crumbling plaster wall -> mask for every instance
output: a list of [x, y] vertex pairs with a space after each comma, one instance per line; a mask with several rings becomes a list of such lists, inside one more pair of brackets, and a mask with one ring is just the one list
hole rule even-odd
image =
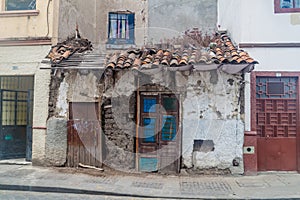
[[217, 24], [217, 0], [162, 0], [149, 0], [148, 11], [149, 15], [148, 42], [156, 44], [160, 42], [161, 39], [171, 39], [183, 33], [187, 30], [193, 28], [199, 28], [204, 33], [212, 33], [216, 30]]
[[75, 34], [75, 30], [76, 24], [78, 24], [81, 35], [82, 36], [89, 39], [92, 43], [96, 51], [105, 52], [106, 50], [106, 44], [108, 36], [108, 12], [129, 11], [135, 13], [135, 44], [138, 46], [142, 46], [146, 37], [146, 27], [148, 26], [147, 13], [147, 8], [148, 2], [145, 0], [103, 0], [99, 1], [95, 0], [84, 1], [80, 0], [74, 0], [70, 1], [60, 0], [60, 8], [59, 27], [58, 33], [59, 41], [66, 39], [70, 34]]
[[[229, 170], [233, 173], [243, 173], [243, 154], [242, 150], [244, 130], [244, 124], [241, 119], [240, 110], [242, 102], [240, 97], [244, 94], [240, 94], [241, 90], [242, 77], [239, 75], [232, 75], [215, 70], [210, 72], [193, 73], [188, 80], [186, 93], [186, 97], [182, 104], [182, 121], [183, 131], [182, 152], [183, 164], [185, 168], [200, 169], [210, 169]], [[194, 140], [213, 141], [213, 145], [210, 152], [205, 148], [195, 151], [194, 146]]]
[[[102, 105], [102, 128], [105, 139], [104, 152], [104, 164], [114, 168], [127, 171], [134, 168], [135, 154], [136, 102], [136, 90], [144, 85], [158, 85], [166, 88], [174, 93], [180, 94], [180, 124], [179, 129], [182, 130], [182, 167], [194, 170], [211, 169], [229, 170], [233, 173], [243, 173], [242, 147], [243, 143], [244, 123], [241, 118], [242, 98], [241, 89], [242, 75], [231, 75], [218, 70], [198, 72], [176, 72], [158, 71], [151, 75], [143, 74], [127, 70], [115, 72], [91, 71], [81, 72], [76, 70], [67, 72], [59, 90], [63, 88], [68, 91], [65, 99], [65, 93], [58, 93], [56, 108], [56, 112], [58, 117], [68, 118], [67, 114], [59, 115], [60, 111], [70, 102], [91, 102], [100, 101]], [[194, 146], [194, 140], [213, 141], [213, 147], [210, 152], [201, 148], [195, 151]]]
[[101, 91], [100, 93], [98, 82], [99, 78], [98, 75], [101, 76], [98, 69], [96, 73], [93, 71], [90, 72], [85, 70], [69, 70], [64, 72], [57, 70], [51, 78], [50, 89], [48, 121], [47, 122], [47, 133], [45, 139], [45, 160], [46, 158], [45, 165], [54, 166], [62, 166], [66, 163], [67, 153], [67, 122], [69, 118], [69, 110], [70, 112], [69, 103], [72, 102], [99, 102], [99, 96], [102, 96]]
[[59, 7], [59, 16], [58, 23], [59, 27], [58, 32], [58, 41], [61, 42], [65, 40], [69, 36], [75, 33], [76, 24], [78, 25], [81, 35], [88, 39], [94, 44], [96, 41], [95, 22], [96, 24], [96, 0], [83, 1], [81, 0], [60, 0]]

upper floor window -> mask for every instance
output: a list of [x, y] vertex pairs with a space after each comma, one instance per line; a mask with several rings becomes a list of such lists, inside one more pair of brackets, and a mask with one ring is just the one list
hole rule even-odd
[[275, 9], [275, 13], [285, 13], [300, 12], [300, 0], [276, 0], [274, 1]]
[[35, 10], [36, 8], [36, 0], [5, 0], [5, 9], [6, 11], [23, 10]]
[[116, 13], [111, 12], [109, 15], [108, 39], [108, 43], [111, 44], [134, 44], [134, 14], [132, 13]]

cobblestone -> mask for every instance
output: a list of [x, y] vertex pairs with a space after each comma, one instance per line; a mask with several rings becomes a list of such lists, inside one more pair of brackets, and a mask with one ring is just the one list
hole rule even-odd
[[182, 181], [180, 184], [180, 188], [182, 193], [185, 194], [185, 193], [200, 194], [204, 194], [209, 193], [207, 194], [214, 193], [230, 193], [232, 192], [231, 188], [229, 184], [223, 181], [204, 181], [206, 182], [200, 181]]
[[92, 175], [81, 169], [67, 170], [61, 170], [61, 168], [49, 168], [37, 167], [29, 165], [18, 167], [11, 165], [0, 165], [0, 196], [9, 199], [23, 199], [21, 194], [25, 194], [32, 199], [43, 199], [57, 199], [58, 195], [62, 199], [126, 199], [149, 199], [153, 198], [164, 199], [231, 199], [300, 199], [300, 193], [299, 187], [300, 183], [300, 174], [294, 173], [288, 173], [284, 174], [280, 173], [262, 174], [255, 176], [221, 176], [213, 177], [200, 175], [186, 176], [171, 176], [155, 174], [146, 175], [144, 174], [122, 174], [103, 171], [100, 175]]
[[148, 188], [157, 189], [161, 189], [163, 188], [163, 184], [161, 183], [156, 183], [152, 182], [148, 183], [144, 182], [138, 182], [136, 181], [132, 183], [132, 186], [135, 187]]

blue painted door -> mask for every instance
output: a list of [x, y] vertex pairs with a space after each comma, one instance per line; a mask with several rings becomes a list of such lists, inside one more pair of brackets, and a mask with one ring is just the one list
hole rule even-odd
[[168, 173], [179, 172], [180, 158], [180, 143], [181, 141], [179, 125], [179, 114], [178, 110], [179, 106], [178, 96], [173, 94], [165, 94], [151, 95], [141, 94], [140, 115], [140, 126], [138, 138], [139, 168], [140, 171], [153, 172], [166, 172]]

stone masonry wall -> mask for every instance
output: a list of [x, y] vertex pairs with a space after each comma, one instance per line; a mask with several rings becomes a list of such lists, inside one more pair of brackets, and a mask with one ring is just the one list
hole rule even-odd
[[105, 149], [104, 154], [104, 164], [115, 169], [122, 169], [120, 170], [128, 169], [126, 170], [134, 169], [134, 138], [132, 134], [128, 134], [127, 132], [134, 133], [134, 129], [131, 130], [127, 129], [127, 131], [123, 129], [119, 128], [114, 118], [113, 112], [111, 106], [112, 105], [104, 105], [102, 113], [103, 115], [103, 127], [105, 138], [105, 147], [102, 149]]

